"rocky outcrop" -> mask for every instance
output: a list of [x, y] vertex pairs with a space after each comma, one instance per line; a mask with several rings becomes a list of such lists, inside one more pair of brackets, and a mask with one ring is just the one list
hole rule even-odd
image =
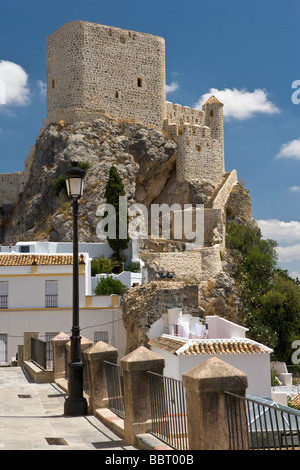
[[122, 121], [107, 120], [97, 120], [92, 123], [77, 123], [66, 126], [62, 125], [50, 125], [37, 140], [34, 151], [34, 156], [29, 179], [5, 226], [2, 240], [2, 244], [12, 244], [21, 239], [51, 240], [68, 241], [71, 236], [71, 214], [69, 201], [62, 190], [58, 196], [54, 191], [54, 182], [65, 172], [71, 161], [84, 162], [88, 163], [89, 167], [86, 173], [84, 194], [80, 202], [79, 233], [80, 241], [99, 241], [95, 230], [99, 219], [96, 214], [97, 207], [104, 202], [104, 192], [111, 165], [115, 166], [123, 180], [127, 198], [129, 203], [138, 202], [148, 205], [160, 195], [175, 168], [176, 154], [176, 144], [161, 132], [151, 128], [146, 128], [139, 124]]
[[151, 326], [166, 313], [168, 309], [175, 306], [183, 308], [183, 313], [202, 318], [204, 311], [199, 305], [199, 286], [195, 284], [188, 285], [182, 282], [159, 280], [161, 281], [152, 281], [144, 285], [131, 288], [123, 297], [122, 305], [123, 311], [123, 319], [124, 325], [127, 331], [127, 353], [139, 346], [141, 340], [146, 346], [148, 343], [148, 338], [147, 334]]

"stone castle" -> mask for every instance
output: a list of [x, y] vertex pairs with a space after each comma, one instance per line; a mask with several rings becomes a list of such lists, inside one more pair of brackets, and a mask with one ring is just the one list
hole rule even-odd
[[[44, 122], [42, 131], [50, 124], [62, 121], [68, 123], [93, 120], [107, 114], [115, 118], [136, 121], [166, 131], [178, 143], [177, 176], [178, 181], [207, 181], [218, 187], [224, 176], [223, 105], [215, 97], [211, 97], [203, 106], [202, 110], [193, 109], [166, 101], [165, 73], [165, 43], [163, 38], [147, 34], [81, 21], [74, 21], [64, 25], [47, 39], [47, 117]], [[28, 178], [33, 154], [32, 148], [25, 162], [24, 172], [0, 175], [2, 191], [2, 203], [14, 204]], [[231, 183], [235, 179], [232, 174]]]
[[[205, 246], [198, 254], [194, 253], [197, 259], [197, 267], [208, 265], [208, 276], [211, 276], [211, 266], [216, 266], [216, 271], [220, 270], [220, 249], [224, 246], [225, 234], [225, 223], [224, 208], [233, 187], [237, 181], [236, 171], [226, 172], [224, 166], [223, 105], [213, 96], [203, 105], [202, 110], [193, 109], [166, 101], [165, 68], [165, 43], [163, 38], [147, 34], [81, 21], [74, 21], [64, 25], [47, 38], [47, 115], [41, 130], [41, 135], [50, 124], [62, 122], [69, 124], [79, 122], [89, 122], [109, 116], [113, 119], [140, 123], [147, 127], [154, 128], [170, 136], [177, 144], [176, 169], [176, 180], [178, 184], [210, 184], [213, 188], [212, 196], [205, 206]], [[23, 172], [0, 175], [2, 194], [1, 207], [14, 205], [30, 176], [30, 169], [35, 154], [33, 145], [26, 159]], [[186, 251], [177, 255], [178, 259], [174, 268], [175, 253], [159, 253], [156, 258], [167, 271], [176, 271], [176, 266], [181, 265], [184, 272], [190, 264], [190, 257]]]

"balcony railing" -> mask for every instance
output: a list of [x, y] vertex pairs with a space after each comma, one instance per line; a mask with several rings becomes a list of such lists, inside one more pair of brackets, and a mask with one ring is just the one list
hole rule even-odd
[[[256, 398], [249, 396], [243, 397], [227, 392], [225, 392], [226, 400], [228, 420], [228, 426], [230, 438], [230, 446], [232, 450], [240, 449], [259, 450], [300, 450], [300, 411], [270, 401], [266, 399]], [[248, 429], [247, 430], [247, 442], [241, 440], [243, 435], [239, 431], [241, 428], [241, 416], [247, 416]]]
[[0, 309], [7, 309], [8, 307], [8, 295], [0, 295]]
[[176, 449], [183, 450], [188, 450], [188, 443], [187, 420], [186, 407], [185, 392], [181, 381], [163, 376], [152, 372], [148, 372], [150, 388], [151, 411], [152, 423], [152, 434]]
[[58, 306], [58, 295], [56, 294], [46, 294], [45, 299], [45, 308], [57, 308]]

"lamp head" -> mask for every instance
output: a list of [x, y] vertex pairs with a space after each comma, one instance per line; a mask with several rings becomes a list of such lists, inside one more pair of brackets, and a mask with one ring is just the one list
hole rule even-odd
[[68, 195], [74, 199], [78, 200], [82, 195], [83, 193], [83, 184], [84, 174], [85, 174], [84, 170], [80, 168], [77, 166], [73, 166], [73, 167], [67, 170], [65, 174], [66, 183], [67, 191]]

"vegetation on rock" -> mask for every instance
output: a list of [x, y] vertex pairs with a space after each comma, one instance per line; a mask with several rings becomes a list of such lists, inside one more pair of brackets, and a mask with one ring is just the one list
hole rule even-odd
[[287, 272], [277, 266], [276, 242], [270, 239], [264, 240], [259, 229], [249, 223], [245, 224], [238, 224], [232, 221], [227, 227], [226, 247], [229, 249], [234, 261], [233, 275], [239, 292], [245, 304], [244, 325], [250, 329], [249, 333], [252, 338], [271, 347], [274, 351], [274, 359], [280, 361], [291, 363], [292, 347], [293, 341], [300, 338], [300, 282], [290, 277]]

